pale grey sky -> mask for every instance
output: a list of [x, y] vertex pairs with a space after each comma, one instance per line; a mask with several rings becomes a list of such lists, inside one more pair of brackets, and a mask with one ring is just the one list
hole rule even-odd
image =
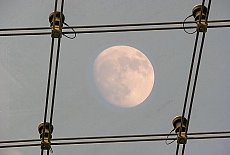
[[[172, 30], [168, 31], [154, 31], [94, 34], [80, 34], [73, 41], [63, 37], [61, 44], [61, 49], [54, 117], [53, 123], [54, 127], [53, 137], [67, 137], [134, 134], [169, 133], [172, 129], [172, 121], [175, 116], [181, 115], [195, 36], [186, 34], [183, 30]], [[0, 37], [0, 125], [0, 140], [29, 139], [39, 138], [37, 128], [43, 118], [51, 38], [48, 34], [44, 36], [34, 36]], [[209, 29], [206, 35], [204, 48], [192, 115], [188, 132], [219, 131], [229, 130], [230, 106], [230, 74], [229, 47], [230, 33], [229, 28]], [[114, 45], [124, 45], [131, 46], [140, 50], [146, 55], [153, 65], [155, 74], [155, 81], [153, 89], [150, 95], [144, 103], [134, 108], [128, 109], [115, 108], [107, 103], [100, 97], [93, 84], [92, 74], [92, 66], [97, 55], [103, 50]], [[65, 21], [70, 25], [112, 24], [125, 23], [182, 21], [188, 16], [195, 5], [200, 4], [201, 0], [186, 1], [180, 0], [163, 1], [154, 0], [66, 0], [64, 8]], [[27, 0], [20, 0], [0, 1], [1, 23], [0, 28], [13, 27], [28, 27], [49, 26], [48, 17], [54, 8], [54, 2], [39, 0], [35, 1]], [[124, 155], [128, 154], [137, 155], [171, 155], [175, 154], [176, 142], [168, 146], [163, 142], [151, 142], [87, 145], [53, 146], [54, 155], [70, 154], [89, 155], [93, 154], [104, 155]], [[200, 154], [205, 155], [229, 155], [230, 139], [217, 139], [213, 140], [189, 140], [186, 149], [186, 155]], [[229, 19], [229, 11], [230, 1], [226, 0], [212, 1], [209, 20], [222, 19]], [[40, 147], [29, 147], [27, 148], [0, 149], [0, 155], [40, 155]]]

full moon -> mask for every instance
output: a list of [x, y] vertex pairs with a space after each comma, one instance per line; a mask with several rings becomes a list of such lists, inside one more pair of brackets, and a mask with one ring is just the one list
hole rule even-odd
[[153, 87], [154, 83], [154, 70], [152, 65], [148, 58], [140, 51], [132, 47], [128, 46], [113, 46], [106, 49], [99, 54], [95, 60], [93, 67], [94, 75], [94, 80], [97, 88], [102, 97], [107, 101], [112, 104], [116, 106], [125, 108], [134, 107], [142, 103], [149, 95]]

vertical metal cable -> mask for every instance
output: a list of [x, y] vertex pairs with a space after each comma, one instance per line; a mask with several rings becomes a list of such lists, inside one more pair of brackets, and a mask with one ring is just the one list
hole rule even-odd
[[[193, 87], [192, 91], [192, 95], [191, 97], [189, 110], [187, 124], [186, 123], [185, 135], [187, 134], [189, 123], [191, 115], [192, 108], [193, 104], [194, 98], [196, 87], [198, 77], [200, 65], [202, 54], [204, 42], [205, 36], [205, 32], [203, 32], [202, 40], [200, 49], [200, 53], [199, 54], [197, 66], [195, 76]], [[182, 155], [184, 155], [185, 148], [185, 144], [184, 143], [182, 151]]]
[[178, 142], [177, 144], [176, 151], [176, 155], [178, 155], [179, 149], [180, 144]]
[[[64, 7], [64, 0], [62, 0], [61, 7], [61, 13], [63, 13]], [[60, 18], [61, 20], [61, 24], [62, 22], [62, 17]]]
[[54, 106], [55, 101], [56, 89], [57, 78], [58, 68], [59, 61], [60, 47], [61, 38], [59, 38], [58, 41], [57, 53], [56, 60], [55, 69], [54, 82], [53, 87], [52, 102], [51, 108], [50, 119], [50, 124], [52, 125], [53, 116]]
[[[199, 32], [198, 30], [196, 35], [194, 47], [192, 59], [191, 63], [190, 68], [189, 76], [187, 84], [186, 93], [184, 103], [182, 114], [181, 125], [180, 124], [179, 136], [181, 136], [182, 125], [184, 121], [184, 117], [187, 103], [188, 97], [190, 86], [191, 80], [193, 69], [196, 53], [197, 45], [199, 37]], [[206, 0], [203, 0], [202, 3], [201, 12], [199, 18], [199, 23], [201, 22], [202, 12], [203, 12], [203, 8], [205, 1]], [[178, 142], [176, 149], [176, 155], [178, 155], [180, 145], [179, 144]], [[183, 148], [182, 152], [184, 152], [185, 147], [185, 143], [183, 146]]]
[[185, 132], [187, 134], [188, 127], [191, 115], [193, 103], [195, 94], [197, 81], [199, 72], [200, 65], [202, 56], [204, 42], [205, 36], [205, 32], [203, 32], [202, 40], [200, 49], [200, 53], [199, 54], [197, 66], [195, 76], [193, 87], [192, 91], [192, 95], [191, 97], [189, 111], [188, 115], [188, 119]]
[[[201, 44], [200, 49], [197, 65], [196, 70], [195, 77], [193, 85], [192, 93], [191, 97], [189, 110], [188, 114], [188, 118], [185, 131], [185, 135], [187, 135], [189, 124], [191, 116], [193, 104], [196, 88], [196, 86], [198, 78], [199, 71], [202, 55], [204, 43], [205, 37], [206, 32], [203, 32]], [[211, 4], [211, 0], [209, 0], [207, 14], [206, 12], [205, 22], [207, 22], [208, 17], [210, 9]], [[185, 143], [183, 146], [182, 153], [182, 155], [184, 155], [186, 145], [185, 147]], [[203, 5], [202, 3], [201, 15], [202, 13]], [[201, 19], [201, 16], [200, 17]], [[200, 19], [199, 20], [200, 22]]]
[[[51, 45], [50, 59], [49, 66], [48, 78], [47, 85], [46, 100], [45, 108], [44, 119], [44, 123], [46, 122], [48, 107], [49, 96], [50, 84], [51, 79], [52, 65], [53, 54], [54, 42], [54, 38], [52, 38]], [[44, 142], [44, 136], [43, 134], [42, 139]], [[43, 129], [45, 129], [44, 127]], [[44, 134], [44, 131], [43, 132]]]
[[[190, 86], [191, 80], [193, 69], [195, 59], [197, 46], [198, 42], [199, 34], [199, 32], [197, 31], [195, 40], [193, 53], [190, 67], [189, 76], [187, 84], [186, 93], [184, 101], [184, 103], [182, 115], [182, 121], [183, 123], [183, 120], [185, 113], [187, 103], [188, 97]], [[176, 150], [176, 155], [178, 155], [179, 148], [179, 144], [178, 143]], [[181, 130], [182, 126], [180, 128], [179, 135], [181, 135]], [[182, 125], [182, 123], [180, 124]]]
[[[189, 123], [191, 115], [193, 103], [194, 96], [195, 94], [196, 86], [198, 78], [199, 71], [202, 55], [204, 43], [206, 32], [203, 32], [203, 34], [201, 44], [200, 51], [199, 55], [198, 60], [196, 71], [194, 83], [192, 93], [190, 104], [188, 116], [188, 119], [185, 132], [187, 134]], [[208, 9], [206, 17], [206, 21], [208, 19], [208, 15], [210, 8], [211, 4], [211, 0], [209, 0]]]
[[[47, 87], [46, 98], [45, 109], [44, 120], [43, 124], [44, 123], [43, 131], [41, 132], [45, 133], [45, 130], [46, 122], [48, 107], [49, 99], [50, 83], [51, 78], [52, 66], [53, 54], [54, 42], [54, 38], [52, 38], [51, 45], [51, 52], [50, 56], [49, 69], [48, 78]], [[53, 26], [54, 28], [56, 17], [57, 6], [58, 0], [55, 0], [54, 15], [54, 19]], [[44, 142], [44, 140], [45, 134], [43, 134], [42, 137], [42, 142]], [[41, 155], [43, 155], [44, 150], [43, 149], [42, 147], [41, 151]], [[47, 152], [49, 152], [48, 150]]]
[[[52, 97], [51, 107], [50, 116], [50, 124], [52, 127], [53, 117], [54, 107], [55, 103], [56, 89], [57, 80], [58, 70], [59, 60], [60, 50], [61, 38], [58, 38], [57, 52], [56, 59], [55, 69], [54, 78], [53, 88]], [[64, 5], [64, 0], [62, 0], [61, 6], [60, 21], [59, 25], [59, 29], [62, 29], [62, 17]], [[50, 143], [51, 136], [51, 132], [49, 132], [48, 140]], [[49, 155], [49, 151], [47, 151], [47, 155]]]
[[[50, 120], [50, 124], [52, 125], [53, 118], [54, 106], [55, 102], [56, 88], [57, 79], [58, 71], [59, 60], [60, 50], [61, 38], [58, 38], [57, 52], [56, 59], [55, 69], [54, 82], [53, 86], [52, 101], [51, 109]], [[64, 5], [64, 0], [62, 0], [61, 7], [61, 11], [60, 20], [59, 27], [61, 30], [62, 22], [62, 17]], [[49, 137], [50, 139], [50, 136]]]
[[[182, 126], [184, 119], [185, 112], [188, 98], [188, 95], [190, 87], [191, 80], [193, 69], [195, 58], [197, 46], [198, 41], [199, 37], [199, 31], [197, 31], [197, 34], [195, 40], [194, 49], [193, 53], [192, 60], [190, 68], [189, 77], [187, 85], [186, 94], [184, 102], [184, 105], [182, 115], [181, 124], [179, 132], [180, 137], [181, 136], [181, 132]], [[202, 4], [201, 11], [199, 18], [199, 23], [201, 22], [201, 18], [203, 10], [203, 8], [205, 0], [203, 0]]]
[[186, 145], [184, 144], [183, 143], [182, 154], [180, 155], [184, 155]]
[[[184, 101], [184, 105], [182, 115], [182, 123], [183, 122], [184, 117], [187, 103], [189, 91], [190, 90], [190, 86], [193, 70], [194, 64], [196, 55], [197, 43], [198, 45], [199, 32], [197, 32], [195, 40], [193, 53], [192, 58], [192, 59], [190, 67], [189, 76], [187, 84], [186, 93]], [[181, 134], [181, 128], [179, 134], [180, 136]], [[182, 124], [181, 122], [181, 126]]]
[[205, 21], [207, 22], [208, 20], [210, 10], [211, 6], [211, 0], [209, 0], [207, 13]]
[[[44, 122], [43, 133], [46, 131], [45, 130], [45, 125], [47, 116], [48, 106], [49, 97], [50, 83], [51, 79], [52, 65], [53, 54], [54, 42], [54, 38], [52, 38], [51, 45], [50, 59], [49, 66], [48, 78], [47, 85], [46, 99], [45, 106], [44, 118]], [[44, 135], [45, 137], [44, 133], [42, 136], [42, 142], [44, 142]], [[43, 148], [41, 151], [41, 155], [43, 155]]]
[[[59, 60], [60, 50], [61, 38], [59, 38], [58, 41], [57, 52], [56, 61], [55, 68], [54, 83], [53, 88], [52, 101], [51, 110], [50, 119], [50, 123], [52, 126], [53, 114], [55, 100], [56, 90], [57, 77], [58, 69]], [[61, 30], [62, 24], [62, 17], [64, 5], [64, 0], [62, 0], [61, 5], [61, 11], [60, 20], [59, 27]]]

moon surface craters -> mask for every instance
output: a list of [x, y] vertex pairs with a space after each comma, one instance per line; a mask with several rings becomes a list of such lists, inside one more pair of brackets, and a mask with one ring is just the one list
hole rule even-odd
[[145, 55], [138, 50], [134, 48], [127, 46], [113, 46], [101, 52], [97, 57], [94, 63], [94, 77], [96, 85], [102, 97], [110, 103], [122, 107], [132, 107], [136, 106], [144, 101], [149, 95], [152, 89], [154, 81], [154, 72], [151, 63]]

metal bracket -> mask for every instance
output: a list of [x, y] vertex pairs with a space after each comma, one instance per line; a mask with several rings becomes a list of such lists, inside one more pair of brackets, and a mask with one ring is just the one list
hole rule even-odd
[[59, 29], [60, 28], [55, 26], [54, 30], [52, 26], [51, 31], [51, 37], [54, 38], [61, 38], [62, 36], [62, 31]]
[[[38, 130], [40, 134], [41, 145], [41, 149], [45, 150], [49, 150], [51, 149], [51, 145], [50, 140], [52, 137], [53, 127], [54, 126], [49, 123], [47, 121], [45, 126], [44, 123], [42, 123], [38, 126]], [[44, 136], [44, 141], [43, 139]]]
[[197, 22], [197, 32], [207, 32], [207, 28], [208, 24], [204, 21], [203, 22], [202, 20], [200, 24], [198, 20]]
[[51, 148], [51, 143], [47, 141], [49, 140], [46, 138], [45, 137], [44, 141], [45, 142], [41, 141], [41, 149], [46, 150], [50, 150]]
[[49, 19], [51, 30], [51, 37], [54, 38], [61, 38], [62, 36], [62, 29], [65, 18], [66, 17], [62, 14], [60, 13], [62, 12], [57, 11], [55, 15], [55, 12], [53, 12], [49, 15]]
[[[208, 10], [206, 6], [201, 7], [203, 6], [201, 5], [195, 5], [192, 11], [193, 18], [194, 17], [197, 24], [197, 32], [207, 32], [207, 25], [208, 27], [206, 20], [207, 10]], [[201, 12], [202, 9], [202, 14]]]
[[187, 136], [185, 132], [187, 123], [187, 119], [185, 118], [182, 119], [182, 116], [177, 116], [173, 119], [173, 123], [172, 121], [175, 131], [175, 132], [177, 135], [177, 143], [182, 144], [186, 144], [187, 142]]
[[180, 136], [178, 132], [177, 135], [177, 143], [182, 144], [186, 144], [187, 142], [187, 135], [185, 135], [185, 132], [181, 132], [181, 134]]

